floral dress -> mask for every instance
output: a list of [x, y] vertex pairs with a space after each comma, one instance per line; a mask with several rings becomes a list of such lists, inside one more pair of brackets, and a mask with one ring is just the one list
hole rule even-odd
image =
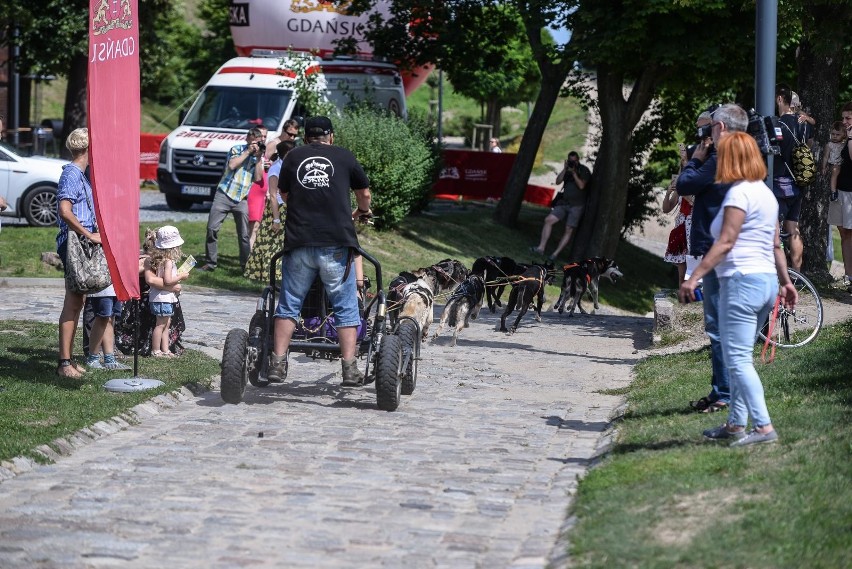
[[667, 247], [663, 259], [667, 262], [675, 264], [685, 263], [688, 254], [689, 242], [691, 231], [692, 205], [687, 199], [679, 198], [679, 210], [675, 221], [675, 225], [670, 233]]
[[[284, 247], [284, 238], [283, 223], [286, 210], [282, 204], [277, 203], [282, 224], [281, 231], [276, 233], [273, 229], [273, 217], [271, 208], [265, 207], [263, 216], [256, 241], [245, 266], [244, 277], [267, 284], [269, 277], [270, 259]], [[280, 262], [277, 271], [277, 280], [281, 281], [281, 269]]]

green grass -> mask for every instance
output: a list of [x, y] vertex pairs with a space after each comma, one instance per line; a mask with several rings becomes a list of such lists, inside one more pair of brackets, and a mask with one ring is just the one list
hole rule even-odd
[[[188, 350], [179, 359], [169, 360], [150, 358], [139, 358], [139, 376], [155, 378], [165, 382], [163, 386], [155, 390], [131, 393], [110, 393], [101, 388], [105, 382], [116, 377], [130, 377], [132, 372], [89, 371], [81, 380], [62, 379], [55, 375], [58, 338], [57, 325], [26, 321], [0, 320], [0, 434], [0, 461], [21, 455], [37, 458], [31, 451], [36, 447], [95, 423], [120, 414], [155, 395], [172, 391], [183, 385], [196, 384], [207, 385], [210, 377], [218, 373], [218, 362], [200, 352]], [[82, 353], [81, 347], [77, 346], [76, 353]]]
[[[518, 227], [512, 230], [492, 222], [493, 206], [474, 203], [453, 204], [445, 203], [431, 206], [434, 212], [406, 218], [398, 231], [378, 232], [369, 227], [362, 231], [360, 238], [361, 246], [381, 262], [385, 284], [399, 272], [428, 266], [446, 257], [459, 259], [469, 268], [477, 257], [488, 255], [507, 256], [521, 262], [534, 261], [527, 248], [538, 240], [542, 222], [548, 210], [538, 206], [523, 206]], [[626, 277], [614, 285], [604, 281], [601, 286], [601, 301], [621, 309], [643, 314], [652, 310], [654, 293], [670, 284], [672, 267], [657, 257], [623, 241], [615, 257]], [[0, 231], [0, 277], [63, 277], [60, 271], [41, 262], [41, 252], [55, 251], [56, 229], [10, 226]], [[227, 219], [219, 234], [219, 268], [210, 274], [194, 271], [184, 285], [209, 287], [234, 291], [259, 292], [262, 285], [244, 278], [239, 271], [237, 242], [234, 223]], [[206, 226], [205, 222], [174, 222], [185, 241], [182, 251], [203, 261]], [[559, 278], [547, 289], [547, 299], [554, 302], [558, 295]], [[552, 244], [564, 230], [557, 224], [551, 237]], [[374, 270], [367, 264], [367, 274], [374, 278]], [[140, 227], [140, 241], [145, 228], [147, 224]]]
[[571, 554], [576, 567], [700, 568], [705, 567], [798, 567], [821, 568], [849, 567], [852, 556], [849, 533], [852, 522], [852, 444], [852, 388], [848, 371], [852, 365], [852, 321], [824, 330], [816, 342], [791, 351], [778, 351], [774, 364], [756, 364], [765, 389], [769, 412], [781, 438], [778, 444], [739, 449], [702, 441], [701, 430], [724, 422], [725, 416], [696, 414], [687, 410], [687, 401], [706, 393], [710, 370], [708, 350], [646, 359], [637, 368], [628, 396], [629, 410], [618, 426], [618, 438], [611, 453], [581, 481], [574, 508], [578, 521], [571, 533]]
[[[553, 170], [543, 162], [562, 162], [571, 150], [581, 151], [584, 144], [587, 131], [586, 114], [574, 98], [559, 98], [546, 127], [537, 156], [534, 170], [534, 174], [542, 174]], [[444, 135], [449, 136], [464, 136], [469, 139], [473, 133], [461, 131], [462, 117], [468, 117], [477, 123], [481, 122], [481, 111], [479, 103], [453, 91], [452, 86], [446, 82], [443, 95], [444, 121]], [[506, 152], [517, 152], [527, 122], [528, 110], [526, 104], [515, 107], [505, 107], [500, 114], [505, 132], [499, 135]], [[426, 114], [430, 108], [430, 100], [437, 100], [437, 90], [432, 91], [425, 82], [406, 99], [410, 109], [418, 109]]]

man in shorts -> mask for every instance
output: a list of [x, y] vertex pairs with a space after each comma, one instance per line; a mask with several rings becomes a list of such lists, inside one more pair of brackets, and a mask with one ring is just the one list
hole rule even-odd
[[579, 154], [575, 151], [571, 151], [568, 155], [563, 168], [556, 178], [556, 184], [564, 183], [562, 190], [556, 195], [551, 203], [551, 211], [545, 218], [541, 233], [540, 243], [530, 248], [531, 252], [538, 255], [543, 255], [553, 227], [558, 221], [565, 220], [565, 231], [556, 248], [547, 260], [554, 260], [559, 254], [570, 242], [574, 231], [579, 224], [586, 202], [585, 188], [591, 177], [591, 171], [579, 162]]
[[[356, 289], [355, 252], [358, 242], [353, 219], [372, 215], [369, 181], [361, 165], [349, 150], [334, 145], [333, 125], [327, 117], [310, 117], [305, 124], [305, 144], [290, 151], [284, 158], [279, 178], [279, 189], [287, 204], [281, 292], [275, 314], [273, 352], [270, 357], [268, 378], [272, 382], [283, 381], [287, 372], [286, 355], [305, 299], [315, 279], [319, 276], [333, 309], [342, 357], [343, 387], [354, 387], [364, 385], [364, 376], [357, 366], [357, 330], [361, 320]], [[350, 191], [354, 192], [358, 208], [352, 212], [350, 204]]]

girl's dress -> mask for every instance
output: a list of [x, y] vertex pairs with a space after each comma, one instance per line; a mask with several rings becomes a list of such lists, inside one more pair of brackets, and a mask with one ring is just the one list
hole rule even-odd
[[675, 225], [670, 233], [667, 248], [664, 255], [664, 261], [675, 264], [685, 263], [688, 252], [688, 247], [691, 230], [691, 224], [692, 204], [684, 198], [679, 198], [679, 210], [675, 221]]

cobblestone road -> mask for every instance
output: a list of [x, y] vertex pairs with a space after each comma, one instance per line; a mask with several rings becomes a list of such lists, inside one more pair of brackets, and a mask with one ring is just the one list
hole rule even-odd
[[[456, 349], [444, 337], [424, 345], [417, 389], [394, 414], [376, 410], [374, 388], [342, 392], [339, 364], [292, 357], [289, 381], [264, 390], [249, 387], [243, 404], [223, 406], [216, 390], [187, 400], [116, 433], [83, 446], [51, 465], [39, 467], [0, 483], [0, 567], [189, 568], [276, 567], [438, 567], [483, 568], [560, 566], [565, 563], [563, 531], [571, 524], [566, 514], [578, 476], [583, 474], [606, 437], [608, 422], [622, 398], [603, 393], [629, 384], [631, 368], [650, 343], [650, 319], [609, 314], [569, 318], [548, 312], [540, 325], [528, 315], [513, 337], [496, 332], [497, 315], [485, 314], [460, 336]], [[226, 332], [233, 326], [246, 326], [256, 298], [187, 288], [182, 296], [187, 322], [186, 341], [218, 358]], [[60, 288], [31, 294], [40, 281], [0, 280], [4, 300], [2, 319], [27, 318], [54, 322], [59, 312]]]

